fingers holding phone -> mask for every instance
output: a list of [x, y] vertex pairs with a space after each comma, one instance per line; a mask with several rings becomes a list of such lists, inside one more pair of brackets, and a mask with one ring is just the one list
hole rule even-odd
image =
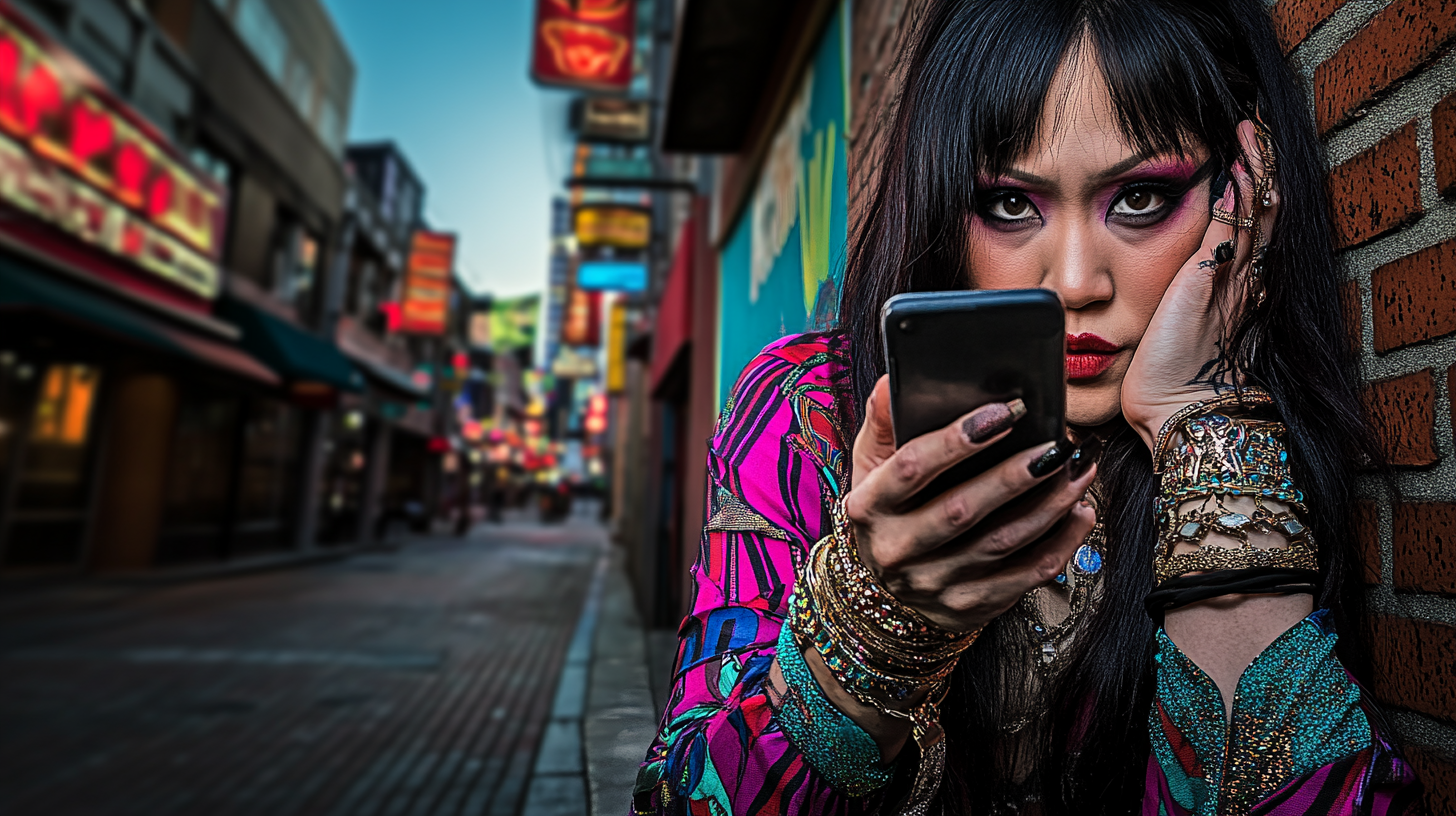
[[847, 496], [846, 511], [855, 525], [860, 558], [895, 596], [941, 626], [960, 631], [981, 627], [1010, 608], [1027, 591], [1053, 579], [1096, 521], [1090, 508], [1079, 503], [1095, 476], [1095, 451], [1090, 444], [1077, 448], [1065, 443], [1049, 443], [1015, 454], [966, 482], [913, 509], [905, 509], [905, 501], [946, 468], [982, 452], [1005, 435], [1009, 427], [975, 444], [964, 439], [964, 421], [912, 440], [865, 477]]

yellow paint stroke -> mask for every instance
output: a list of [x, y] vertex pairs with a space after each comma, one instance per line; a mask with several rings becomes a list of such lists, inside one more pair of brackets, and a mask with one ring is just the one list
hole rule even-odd
[[835, 156], [837, 145], [836, 123], [831, 119], [826, 128], [813, 134], [813, 150], [800, 179], [800, 188], [798, 197], [805, 314], [812, 319], [819, 290], [829, 276], [829, 237]]

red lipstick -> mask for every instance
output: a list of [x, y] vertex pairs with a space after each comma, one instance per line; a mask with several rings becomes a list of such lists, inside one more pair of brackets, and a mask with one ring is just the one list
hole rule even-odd
[[1088, 379], [1101, 375], [1113, 364], [1120, 349], [1116, 345], [1093, 333], [1085, 333], [1078, 335], [1067, 334], [1066, 339], [1066, 363], [1067, 375], [1070, 380]]

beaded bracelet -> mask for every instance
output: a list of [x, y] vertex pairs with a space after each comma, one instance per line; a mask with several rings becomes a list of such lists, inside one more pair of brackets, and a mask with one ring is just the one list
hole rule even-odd
[[[903, 815], [924, 816], [940, 784], [945, 762], [944, 733], [939, 723], [939, 705], [948, 688], [947, 680], [961, 653], [972, 644], [980, 632], [952, 632], [939, 627], [889, 593], [862, 562], [855, 547], [853, 529], [841, 502], [831, 506], [833, 532], [815, 544], [799, 573], [795, 593], [791, 596], [787, 624], [796, 638], [814, 647], [837, 682], [855, 699], [887, 716], [908, 721], [921, 758]], [[907, 711], [893, 706], [888, 701], [902, 702], [921, 692], [926, 699]]]
[[893, 766], [882, 765], [879, 747], [869, 734], [828, 700], [810, 670], [789, 626], [785, 625], [780, 632], [777, 644], [777, 660], [788, 690], [777, 706], [775, 717], [781, 729], [807, 760], [835, 788], [854, 798], [866, 795], [886, 785], [893, 776]]

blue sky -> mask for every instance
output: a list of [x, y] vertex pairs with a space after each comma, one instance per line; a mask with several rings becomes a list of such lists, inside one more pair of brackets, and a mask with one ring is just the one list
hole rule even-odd
[[478, 292], [505, 296], [544, 289], [549, 241], [549, 202], [568, 173], [567, 94], [537, 88], [527, 79], [532, 2], [523, 0], [324, 0], [353, 58], [357, 74], [349, 132], [351, 141], [395, 140], [426, 184], [426, 215], [434, 227], [460, 234], [459, 266]]

